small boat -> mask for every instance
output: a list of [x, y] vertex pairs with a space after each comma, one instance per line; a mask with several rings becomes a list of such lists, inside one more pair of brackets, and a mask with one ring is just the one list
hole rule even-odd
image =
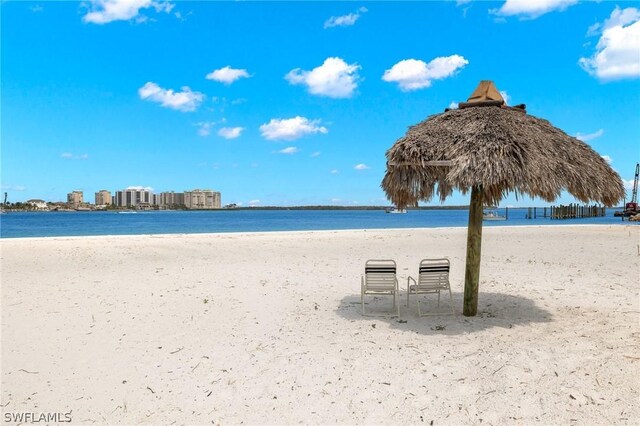
[[385, 209], [385, 212], [388, 213], [395, 213], [393, 214], [400, 213], [406, 213], [408, 212], [404, 209], [400, 209], [393, 207], [391, 208], [389, 208]]
[[116, 213], [120, 214], [137, 214], [137, 211], [125, 210], [127, 211], [120, 211]]
[[485, 209], [483, 212], [483, 220], [488, 221], [500, 221], [507, 220], [505, 216], [499, 214], [498, 211], [497, 207], [490, 207]]

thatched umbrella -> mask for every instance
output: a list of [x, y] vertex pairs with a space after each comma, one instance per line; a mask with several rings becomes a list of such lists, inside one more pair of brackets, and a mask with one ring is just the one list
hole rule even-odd
[[624, 186], [619, 176], [600, 155], [583, 142], [568, 135], [545, 120], [527, 114], [524, 104], [508, 108], [492, 81], [482, 81], [466, 103], [460, 103], [458, 109], [447, 109], [444, 113], [433, 115], [414, 126], [387, 151], [387, 171], [381, 185], [391, 201], [399, 208], [416, 205], [418, 201], [429, 201], [436, 193], [443, 202], [455, 189], [465, 194], [471, 190], [465, 276], [464, 315], [473, 317], [477, 312], [481, 244], [483, 204], [495, 205], [510, 192], [538, 197], [551, 202], [565, 190], [582, 202], [596, 201], [610, 207], [624, 197]]

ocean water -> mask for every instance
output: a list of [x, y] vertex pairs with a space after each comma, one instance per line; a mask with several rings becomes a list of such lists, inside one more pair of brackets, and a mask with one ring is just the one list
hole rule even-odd
[[[0, 238], [68, 236], [115, 235], [173, 234], [318, 230], [411, 228], [466, 227], [468, 220], [468, 210], [411, 210], [405, 214], [388, 214], [381, 210], [221, 210], [217, 211], [143, 211], [132, 214], [122, 214], [112, 211], [90, 212], [11, 212], [0, 215]], [[561, 220], [539, 219], [526, 219], [527, 209], [509, 209], [509, 221], [485, 221], [483, 226], [500, 226], [590, 224], [608, 224], [617, 225], [630, 223], [613, 216], [614, 209], [607, 210], [607, 217]], [[498, 211], [504, 216], [504, 208]]]

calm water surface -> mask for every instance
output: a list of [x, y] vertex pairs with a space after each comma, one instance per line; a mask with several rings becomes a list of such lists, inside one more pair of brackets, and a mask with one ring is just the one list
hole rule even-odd
[[[134, 214], [122, 214], [115, 212], [45, 212], [33, 213], [11, 212], [0, 215], [0, 238], [64, 236], [120, 235], [243, 232], [322, 230], [457, 227], [467, 227], [468, 210], [417, 210], [402, 214], [388, 214], [380, 210], [221, 210], [217, 211], [160, 211], [138, 212]], [[527, 209], [509, 209], [509, 221], [484, 222], [484, 226], [559, 225], [574, 224], [629, 224], [613, 216], [613, 209], [607, 211], [607, 217], [568, 220], [526, 219]], [[504, 214], [504, 210], [500, 208], [500, 214]]]

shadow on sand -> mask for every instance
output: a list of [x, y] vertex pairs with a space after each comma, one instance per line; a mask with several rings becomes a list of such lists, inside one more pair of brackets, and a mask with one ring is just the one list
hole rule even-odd
[[365, 307], [367, 316], [363, 316], [360, 295], [344, 296], [336, 310], [337, 314], [350, 321], [356, 321], [385, 322], [396, 328], [421, 334], [435, 334], [456, 335], [485, 330], [489, 328], [508, 328], [535, 323], [545, 323], [553, 320], [550, 312], [535, 305], [532, 300], [507, 294], [480, 292], [479, 297], [478, 314], [474, 317], [466, 317], [462, 315], [463, 294], [453, 292], [453, 304], [456, 315], [451, 315], [448, 295], [443, 294], [439, 308], [436, 307], [437, 296], [421, 297], [421, 309], [423, 314], [427, 312], [437, 312], [443, 315], [419, 317], [416, 298], [412, 296], [409, 307], [406, 306], [406, 295], [400, 297], [400, 317], [395, 316], [395, 310], [393, 306], [393, 298], [389, 296], [374, 297], [370, 296], [365, 296]]

